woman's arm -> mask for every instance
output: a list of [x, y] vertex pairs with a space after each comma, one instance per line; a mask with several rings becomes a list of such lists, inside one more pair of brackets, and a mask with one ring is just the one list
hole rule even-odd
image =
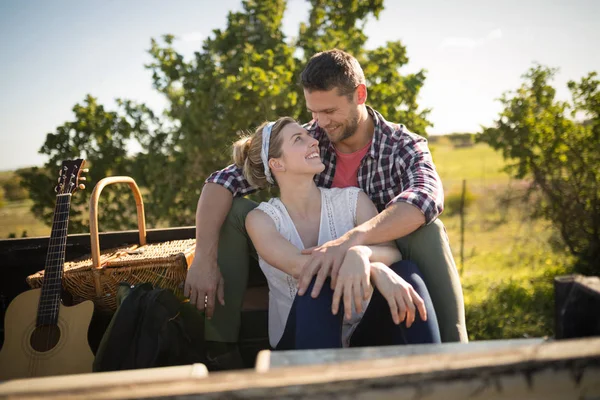
[[310, 258], [310, 256], [301, 254], [300, 250], [282, 236], [276, 228], [274, 221], [266, 214], [262, 210], [255, 209], [248, 214], [246, 218], [245, 225], [248, 233], [258, 253], [267, 263], [284, 272], [297, 278], [303, 266]]
[[383, 297], [387, 300], [394, 323], [397, 325], [406, 319], [406, 326], [410, 327], [414, 321], [416, 316], [417, 309], [423, 321], [427, 321], [427, 312], [424, 301], [411, 285], [399, 276], [387, 266], [381, 263], [371, 263], [371, 280], [377, 288]]

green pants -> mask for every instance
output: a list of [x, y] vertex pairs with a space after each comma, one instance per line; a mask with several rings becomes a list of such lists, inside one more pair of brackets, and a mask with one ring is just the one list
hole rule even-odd
[[[437, 316], [442, 342], [467, 342], [463, 297], [459, 276], [453, 258], [443, 223], [439, 220], [421, 228], [409, 235], [396, 241], [404, 259], [412, 260], [421, 271], [432, 299]], [[257, 261], [256, 252], [248, 236], [245, 226], [246, 215], [258, 205], [254, 202], [244, 198], [236, 198], [220, 232], [218, 255], [218, 263], [225, 282], [225, 307], [217, 302], [212, 320], [206, 321], [206, 339], [223, 342], [237, 342], [240, 328], [242, 303], [247, 284], [250, 264]]]

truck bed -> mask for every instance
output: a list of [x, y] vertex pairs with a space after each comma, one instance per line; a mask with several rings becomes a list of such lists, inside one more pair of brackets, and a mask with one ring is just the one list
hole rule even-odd
[[[44, 268], [49, 241], [49, 237], [38, 237], [0, 240], [0, 306], [0, 348], [4, 340], [4, 316], [6, 309], [12, 300], [23, 291], [30, 289], [26, 282], [26, 277]], [[256, 356], [260, 350], [269, 348], [268, 335], [268, 288], [266, 280], [259, 267], [256, 265], [251, 267], [249, 276], [248, 287], [244, 301], [239, 346], [246, 366], [253, 367]], [[163, 229], [151, 229], [147, 231], [147, 243], [156, 243], [174, 240], [195, 238], [195, 226]], [[100, 248], [105, 249], [138, 243], [138, 230], [100, 233]], [[90, 234], [74, 234], [67, 237], [66, 260], [68, 261], [91, 253]], [[93, 352], [97, 349], [100, 340], [110, 320], [111, 314], [95, 311], [89, 330], [88, 339]], [[69, 306], [68, 293], [62, 299]]]

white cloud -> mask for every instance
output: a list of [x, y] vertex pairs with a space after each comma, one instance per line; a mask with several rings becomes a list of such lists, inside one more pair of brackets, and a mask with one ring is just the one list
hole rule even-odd
[[443, 40], [440, 47], [473, 48], [481, 46], [491, 41], [496, 40], [502, 38], [502, 33], [501, 29], [495, 29], [487, 34], [485, 37], [480, 38], [458, 37], [448, 37]]
[[205, 37], [201, 32], [191, 32], [181, 35], [181, 40], [184, 42], [198, 42], [202, 41]]
[[502, 38], [502, 31], [501, 29], [497, 29], [492, 31], [487, 35], [487, 39], [489, 40], [498, 39]]

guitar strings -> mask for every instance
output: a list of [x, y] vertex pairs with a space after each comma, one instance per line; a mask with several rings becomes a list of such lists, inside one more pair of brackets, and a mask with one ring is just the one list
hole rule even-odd
[[[38, 319], [36, 322], [36, 328], [49, 322], [46, 334], [46, 348], [49, 352], [50, 343], [52, 338], [52, 331], [51, 326], [53, 322], [59, 331], [59, 341], [60, 339], [60, 329], [58, 326], [58, 318], [62, 285], [62, 279], [66, 247], [71, 194], [69, 190], [73, 186], [72, 179], [77, 176], [73, 173], [68, 181], [70, 187], [65, 187], [64, 179], [61, 186], [59, 181], [60, 190], [58, 191], [53, 224], [45, 268], [51, 265], [56, 267], [44, 274], [44, 282], [38, 304]], [[30, 360], [29, 372], [31, 376], [36, 376], [41, 357], [34, 352], [33, 356]], [[44, 286], [45, 286], [47, 291], [43, 292]], [[43, 321], [47, 318], [51, 319], [48, 321]], [[66, 214], [66, 218], [62, 217]]]
[[[45, 268], [44, 279], [40, 293], [36, 323], [34, 332], [38, 329], [42, 329], [45, 323], [46, 315], [49, 310], [49, 305], [51, 308], [52, 301], [51, 296], [53, 280], [53, 271], [52, 267], [54, 263], [54, 256], [56, 251], [58, 236], [57, 234], [60, 230], [59, 221], [63, 195], [59, 193], [56, 203], [48, 252], [46, 259]], [[32, 347], [33, 350], [29, 368], [30, 376], [37, 376], [37, 368], [40, 362], [41, 356], [37, 354], [39, 350]], [[50, 340], [50, 334], [48, 331], [45, 338], [46, 340], [46, 347], [48, 347]], [[40, 342], [45, 339], [38, 334], [36, 339]]]

